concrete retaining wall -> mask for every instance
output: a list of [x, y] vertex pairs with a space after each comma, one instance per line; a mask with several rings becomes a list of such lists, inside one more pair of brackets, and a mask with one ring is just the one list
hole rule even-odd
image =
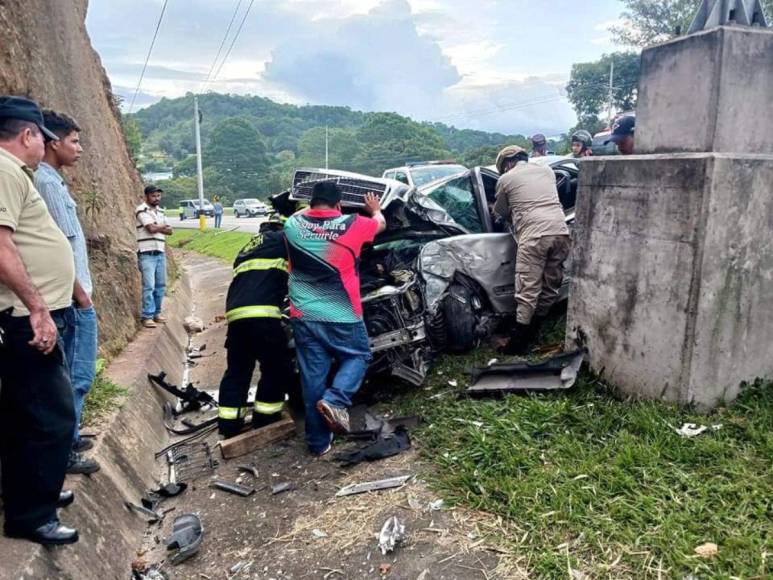
[[143, 330], [107, 370], [107, 375], [113, 382], [127, 388], [130, 392], [120, 410], [96, 427], [99, 433], [94, 452], [88, 453], [100, 462], [102, 470], [91, 476], [68, 476], [64, 486], [76, 492], [76, 502], [61, 512], [62, 520], [78, 528], [81, 540], [75, 545], [49, 549], [28, 542], [0, 537], [0, 580], [41, 579], [73, 580], [127, 578], [130, 574], [130, 564], [147, 526], [141, 517], [129, 512], [122, 504], [125, 499], [137, 504], [145, 489], [156, 487], [153, 454], [167, 444], [169, 437], [161, 421], [163, 397], [147, 380], [146, 374], [166, 370], [172, 383], [181, 384], [183, 355], [188, 339], [181, 322], [189, 314], [191, 299], [188, 278], [184, 276], [166, 303], [165, 312], [169, 319], [168, 324], [155, 330]]
[[737, 395], [739, 382], [773, 374], [773, 157], [767, 156], [708, 154], [684, 154], [594, 158], [583, 162], [577, 211], [573, 273], [568, 325], [570, 341], [585, 340], [590, 349], [591, 366], [627, 394], [695, 404], [705, 409]]
[[636, 150], [638, 154], [676, 152], [724, 152], [758, 154], [773, 154], [773, 133], [761, 128], [770, 122], [773, 94], [773, 29], [726, 26], [715, 28], [643, 50], [637, 109]]

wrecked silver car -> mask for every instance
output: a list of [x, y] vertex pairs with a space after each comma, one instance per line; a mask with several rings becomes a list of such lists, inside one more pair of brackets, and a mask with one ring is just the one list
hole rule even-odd
[[[314, 182], [335, 179], [342, 191], [345, 211], [356, 211], [363, 206], [365, 193], [373, 192], [380, 198], [388, 229], [377, 237], [372, 247], [363, 250], [360, 263], [363, 310], [373, 354], [371, 373], [387, 373], [416, 385], [423, 383], [434, 353], [446, 350], [461, 352], [468, 350], [491, 332], [499, 321], [515, 312], [514, 289], [515, 244], [512, 236], [489, 210], [493, 205], [498, 174], [494, 168], [477, 167], [415, 188], [397, 181], [335, 170], [299, 169], [295, 172], [292, 188], [271, 198], [278, 213], [289, 215], [310, 199]], [[573, 222], [578, 169], [572, 158], [545, 158], [556, 173], [560, 195], [569, 223]]]

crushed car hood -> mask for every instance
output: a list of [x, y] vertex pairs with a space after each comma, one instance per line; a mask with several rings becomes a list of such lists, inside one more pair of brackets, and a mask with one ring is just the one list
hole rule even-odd
[[384, 215], [387, 222], [387, 231], [381, 235], [379, 239], [393, 239], [410, 233], [423, 234], [434, 231], [445, 236], [470, 233], [459, 224], [440, 206], [415, 188], [394, 180], [373, 177], [355, 173], [333, 170], [303, 168], [296, 170], [291, 188], [270, 198], [271, 204], [280, 215], [289, 216], [308, 204], [314, 183], [327, 180], [335, 181], [343, 191], [342, 205], [348, 213], [364, 208], [364, 194], [372, 191], [379, 197]]

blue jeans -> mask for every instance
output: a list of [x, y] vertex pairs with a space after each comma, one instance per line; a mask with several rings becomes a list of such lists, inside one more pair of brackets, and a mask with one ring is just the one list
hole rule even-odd
[[[292, 323], [298, 363], [300, 369], [306, 415], [305, 419], [306, 441], [311, 452], [317, 454], [325, 450], [330, 442], [332, 434], [316, 409], [316, 404], [321, 398], [335, 407], [347, 408], [351, 406], [351, 398], [359, 389], [371, 357], [366, 329], [364, 323], [344, 323], [305, 321], [295, 318]], [[330, 386], [326, 383], [334, 360], [339, 366]]]
[[62, 331], [62, 344], [69, 371], [70, 380], [72, 385], [74, 407], [76, 419], [73, 440], [73, 445], [77, 444], [80, 438], [79, 428], [85, 399], [92, 387], [96, 374], [97, 345], [98, 341], [97, 316], [93, 307], [82, 309], [73, 307], [66, 310], [63, 315], [64, 327]]
[[142, 320], [151, 319], [161, 314], [162, 304], [166, 286], [166, 266], [165, 255], [163, 252], [156, 254], [146, 252], [138, 254], [139, 266], [142, 276], [142, 285], [143, 297], [142, 312], [141, 316]]
[[216, 228], [220, 228], [221, 226], [222, 218], [222, 214], [215, 214], [214, 217], [214, 227]]

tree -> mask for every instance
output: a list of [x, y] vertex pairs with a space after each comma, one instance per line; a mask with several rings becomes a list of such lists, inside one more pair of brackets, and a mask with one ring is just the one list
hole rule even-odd
[[[628, 46], [641, 47], [671, 39], [680, 34], [685, 34], [700, 5], [701, 0], [622, 0], [626, 7], [625, 11], [621, 15], [622, 24], [609, 28], [616, 43]], [[763, 0], [762, 4], [768, 18], [773, 18], [773, 0]]]
[[578, 126], [585, 128], [591, 127], [596, 128], [599, 123], [599, 118], [608, 100], [608, 84], [610, 68], [614, 62], [614, 73], [612, 99], [612, 104], [615, 109], [623, 111], [635, 108], [640, 70], [640, 55], [635, 52], [620, 52], [603, 55], [601, 59], [595, 62], [574, 64], [571, 69], [570, 80], [567, 86], [567, 95], [578, 117]]
[[218, 194], [235, 198], [256, 196], [260, 193], [266, 193], [264, 189], [269, 167], [265, 144], [257, 130], [245, 118], [235, 117], [220, 122], [214, 129], [203, 154], [205, 165], [213, 170], [216, 177], [213, 183], [207, 183], [208, 191], [216, 190]]

